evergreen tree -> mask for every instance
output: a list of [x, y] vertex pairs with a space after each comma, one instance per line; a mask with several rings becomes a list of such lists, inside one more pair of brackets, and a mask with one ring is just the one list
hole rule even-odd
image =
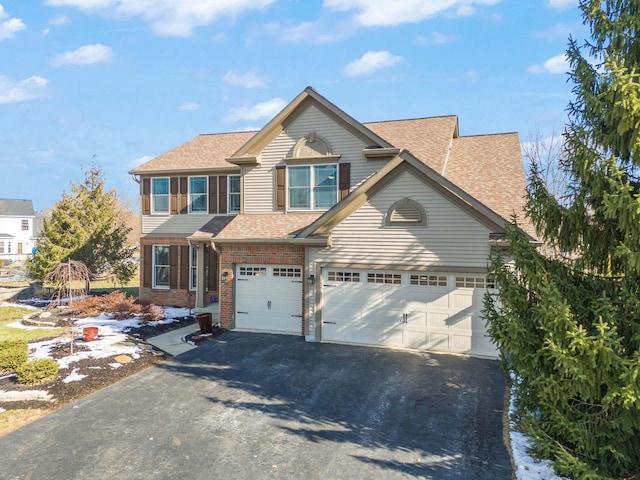
[[54, 206], [50, 214], [44, 221], [43, 230], [37, 245], [36, 252], [28, 265], [32, 277], [41, 279], [59, 262], [69, 258], [84, 262], [94, 275], [101, 275], [111, 271], [120, 283], [125, 283], [135, 274], [135, 265], [131, 261], [131, 256], [134, 250], [127, 242], [127, 236], [131, 230], [126, 224], [126, 210], [118, 202], [115, 190], [105, 190], [101, 168], [93, 166], [85, 172], [85, 180], [77, 184], [71, 184], [71, 194], [64, 192], [62, 198]]
[[553, 458], [557, 472], [575, 478], [640, 478], [640, 176], [640, 2], [636, 0], [580, 0], [584, 23], [590, 27], [591, 37], [582, 47], [571, 39], [568, 50], [575, 99], [569, 105], [569, 124], [565, 132], [566, 150], [561, 167], [569, 177], [568, 195], [559, 200], [546, 188], [542, 171], [534, 166], [529, 178], [528, 215], [542, 239], [565, 254], [557, 258], [544, 257], [519, 230], [512, 228], [508, 234], [510, 267], [497, 256], [492, 259], [491, 274], [495, 276], [500, 290], [497, 298], [486, 297], [485, 312], [490, 332], [500, 348], [505, 364], [512, 370], [523, 427], [532, 435], [541, 454]]

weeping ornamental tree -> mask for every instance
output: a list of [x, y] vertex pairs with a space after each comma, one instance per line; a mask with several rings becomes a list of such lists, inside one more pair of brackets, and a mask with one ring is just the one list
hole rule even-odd
[[105, 190], [101, 168], [93, 166], [85, 172], [84, 181], [71, 185], [71, 193], [64, 193], [62, 197], [54, 206], [49, 216], [45, 218], [42, 233], [38, 241], [36, 251], [28, 266], [31, 276], [42, 280], [54, 266], [69, 259], [83, 262], [94, 276], [112, 273], [120, 283], [125, 283], [134, 275], [136, 266], [131, 260], [134, 249], [129, 243], [127, 237], [131, 230], [127, 223], [127, 210], [119, 203], [114, 190]]
[[570, 179], [564, 197], [554, 196], [546, 186], [542, 170], [534, 164], [529, 178], [528, 215], [542, 240], [563, 254], [552, 258], [542, 255], [519, 230], [512, 228], [508, 234], [510, 267], [503, 264], [504, 258], [493, 257], [491, 270], [501, 290], [497, 298], [486, 298], [485, 309], [489, 330], [498, 345], [506, 365], [512, 370], [523, 427], [534, 439], [539, 453], [553, 459], [558, 473], [577, 478], [640, 478], [640, 27], [640, 2], [636, 0], [581, 0], [580, 6], [585, 24], [590, 27], [591, 38], [581, 46], [571, 39], [567, 53], [571, 67], [570, 77], [575, 98], [568, 107], [569, 121], [565, 134], [565, 154], [561, 166]]

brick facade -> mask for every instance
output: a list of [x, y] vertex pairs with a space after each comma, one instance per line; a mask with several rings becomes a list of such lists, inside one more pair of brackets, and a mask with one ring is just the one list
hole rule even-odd
[[[280, 245], [218, 245], [220, 252], [220, 273], [229, 275], [225, 283], [221, 281], [219, 291], [220, 323], [225, 328], [234, 328], [234, 293], [233, 289], [235, 266], [239, 264], [255, 264], [298, 265], [303, 266], [303, 278], [307, 278], [304, 272], [305, 258], [305, 248], [300, 246]], [[300, 334], [304, 336], [305, 326], [303, 317]], [[304, 298], [304, 293], [301, 299], [303, 312], [305, 311]], [[307, 288], [306, 282], [303, 282], [304, 288]]]
[[[144, 246], [151, 245], [188, 246], [188, 241], [183, 237], [141, 237], [140, 242], [141, 261], [139, 298], [141, 302], [150, 303], [158, 305], [186, 307], [193, 308], [196, 300], [196, 291], [191, 291], [187, 288], [178, 288], [164, 289], [145, 287], [144, 270], [143, 265], [145, 264], [144, 251]], [[178, 272], [178, 282], [180, 282], [180, 275], [184, 274], [180, 270], [181, 254], [179, 251], [177, 265], [171, 265], [170, 268], [176, 268]], [[205, 293], [206, 297], [214, 296], [218, 296], [218, 290], [210, 290]]]

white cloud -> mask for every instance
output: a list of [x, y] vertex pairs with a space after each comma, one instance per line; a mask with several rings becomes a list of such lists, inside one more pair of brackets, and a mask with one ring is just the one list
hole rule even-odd
[[70, 23], [70, 19], [66, 16], [62, 15], [57, 15], [59, 16], [52, 17], [49, 21], [50, 24], [56, 26], [62, 26], [67, 24]]
[[235, 18], [246, 10], [257, 10], [266, 8], [277, 0], [166, 0], [45, 0], [46, 5], [59, 6], [72, 6], [88, 12], [100, 12], [111, 15], [123, 17], [129, 17], [140, 16], [147, 22], [151, 24], [152, 29], [157, 35], [186, 37], [190, 36], [196, 27], [210, 25], [221, 17]]
[[16, 103], [41, 97], [46, 93], [46, 88], [48, 84], [48, 80], [39, 76], [33, 76], [22, 80], [16, 81], [4, 76], [0, 76], [0, 104]]
[[22, 20], [17, 18], [9, 18], [9, 15], [4, 11], [4, 7], [0, 3], [0, 41], [13, 38], [16, 33], [25, 29], [26, 29], [26, 26]]
[[198, 103], [192, 102], [187, 102], [185, 103], [184, 103], [179, 107], [179, 111], [191, 111], [198, 110], [200, 107]]
[[251, 107], [241, 107], [231, 108], [224, 121], [232, 122], [248, 120], [253, 121], [263, 118], [271, 118], [281, 111], [287, 104], [287, 102], [281, 98], [275, 98], [265, 102], [259, 103]]
[[50, 29], [49, 28], [45, 28], [42, 33], [42, 37], [46, 37], [50, 32]]
[[387, 0], [324, 0], [324, 6], [331, 10], [343, 12], [356, 11], [355, 22], [362, 26], [393, 26], [405, 23], [417, 23], [441, 14], [452, 14], [458, 16], [468, 16], [474, 14], [476, 5], [493, 5], [498, 3], [502, 0], [395, 0], [391, 3]]
[[402, 57], [393, 55], [387, 51], [371, 51], [366, 53], [360, 58], [348, 64], [344, 69], [344, 74], [348, 77], [353, 77], [367, 74], [371, 74], [382, 69], [388, 68], [403, 61]]
[[545, 30], [532, 32], [531, 37], [536, 38], [548, 41], [565, 40], [566, 41], [569, 37], [574, 29], [567, 25], [562, 23], [558, 23], [549, 28]]
[[557, 9], [566, 9], [572, 7], [578, 7], [579, 1], [580, 0], [548, 0], [547, 6], [550, 8]]
[[85, 45], [73, 51], [69, 51], [56, 56], [52, 59], [51, 64], [55, 66], [68, 65], [86, 65], [110, 62], [113, 58], [113, 52], [110, 47], [100, 44], [94, 44], [92, 45]]
[[236, 70], [228, 71], [223, 77], [223, 81], [233, 86], [239, 86], [247, 88], [262, 88], [266, 87], [266, 81], [258, 76], [256, 68], [254, 68], [245, 73], [241, 73]]
[[532, 65], [527, 68], [527, 73], [540, 74], [546, 73], [555, 74], [560, 74], [568, 72], [570, 67], [568, 60], [565, 54], [561, 54], [555, 56], [548, 59], [542, 63]]
[[455, 40], [454, 36], [447, 35], [440, 32], [432, 32], [429, 36], [418, 35], [416, 38], [416, 44], [422, 46], [426, 46], [446, 44], [451, 42]]

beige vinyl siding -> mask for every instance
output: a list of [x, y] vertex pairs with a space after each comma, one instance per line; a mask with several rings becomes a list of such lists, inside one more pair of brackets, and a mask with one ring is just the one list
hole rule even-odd
[[258, 167], [249, 169], [244, 176], [244, 213], [268, 213], [274, 211], [275, 196], [274, 191], [275, 166], [282, 163], [282, 158], [290, 156], [297, 140], [313, 132], [328, 141], [334, 155], [341, 155], [340, 162], [351, 162], [351, 179], [352, 189], [373, 173], [384, 165], [385, 161], [367, 161], [361, 151], [366, 145], [343, 126], [314, 106], [310, 106], [302, 113], [261, 152], [259, 159], [262, 164]]
[[142, 227], [141, 231], [142, 235], [157, 234], [180, 234], [191, 235], [212, 219], [216, 215], [202, 214], [184, 214], [180, 215], [164, 215], [160, 216], [152, 215], [142, 215]]
[[[373, 196], [365, 204], [332, 230], [332, 247], [319, 252], [313, 260], [322, 262], [359, 263], [374, 265], [401, 265], [426, 267], [435, 266], [445, 267], [486, 268], [489, 251], [488, 238], [489, 230], [460, 208], [431, 189], [409, 172], [405, 172], [382, 191]], [[427, 216], [427, 226], [384, 226], [384, 217], [391, 204], [405, 197], [409, 197], [423, 205]]]

